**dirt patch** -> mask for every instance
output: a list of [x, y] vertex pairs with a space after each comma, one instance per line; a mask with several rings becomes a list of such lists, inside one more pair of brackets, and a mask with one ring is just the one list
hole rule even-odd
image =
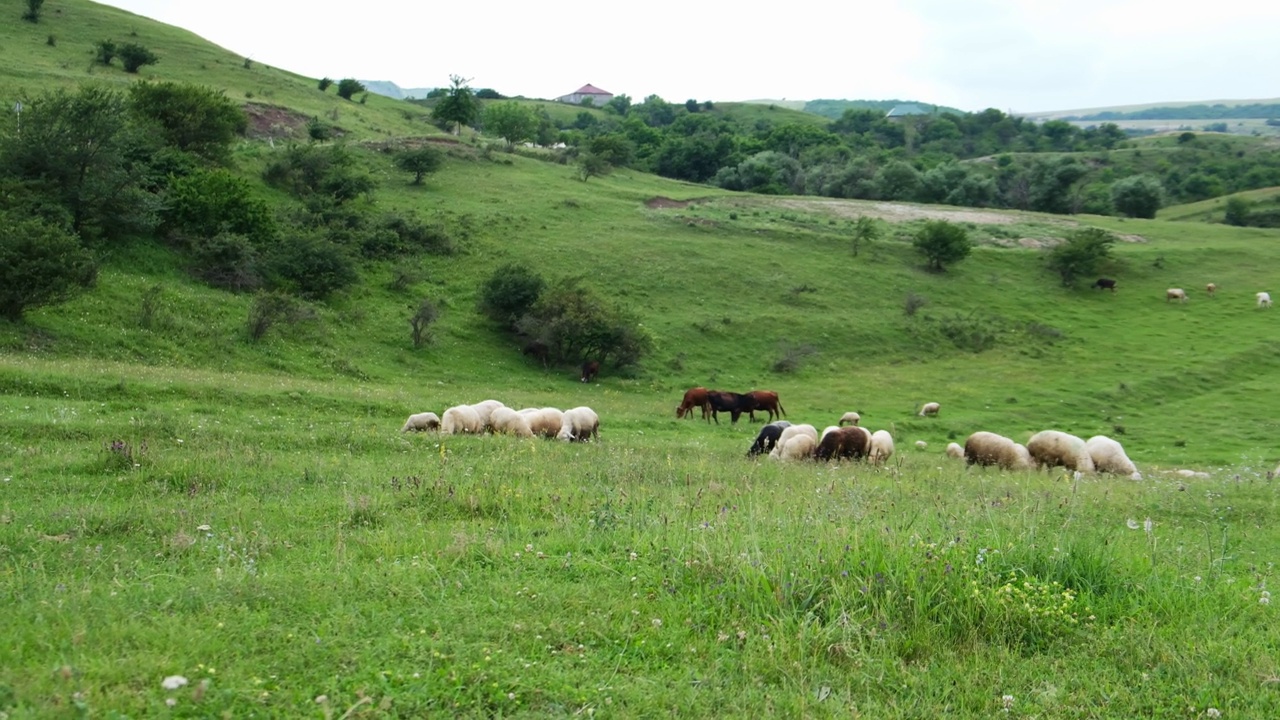
[[246, 103], [243, 108], [249, 120], [246, 135], [254, 139], [281, 139], [293, 137], [301, 131], [305, 133], [305, 129], [311, 118], [306, 115], [287, 108], [259, 103]]
[[1116, 234], [1116, 237], [1122, 241], [1126, 242], [1141, 243], [1145, 243], [1149, 241], [1146, 238], [1142, 236], [1134, 234]]
[[787, 198], [771, 201], [774, 206], [801, 211], [819, 211], [845, 218], [868, 216], [892, 222], [903, 222], [921, 219], [996, 225], [1010, 224], [1026, 220], [1009, 214], [968, 208], [915, 205], [902, 203], [857, 201], [830, 199]]
[[656, 196], [645, 201], [645, 206], [651, 209], [684, 208], [688, 206], [692, 201], [681, 201], [661, 196]]

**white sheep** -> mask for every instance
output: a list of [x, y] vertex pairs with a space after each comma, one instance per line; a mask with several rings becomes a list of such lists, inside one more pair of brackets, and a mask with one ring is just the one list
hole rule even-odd
[[769, 455], [783, 461], [808, 459], [812, 458], [817, 444], [813, 436], [808, 434], [801, 433], [792, 436], [784, 442], [780, 442], [773, 452]]
[[926, 449], [928, 445], [927, 441], [919, 440], [915, 442], [916, 448], [922, 450]]
[[818, 439], [819, 443], [832, 432], [840, 430], [841, 426], [837, 425], [838, 426], [828, 426], [819, 434]]
[[818, 434], [816, 429], [813, 425], [807, 424], [797, 424], [784, 429], [780, 435], [777, 444], [770, 452], [770, 457], [776, 459], [780, 458], [783, 444], [792, 438], [798, 435], [808, 435], [813, 441], [813, 446], [816, 447], [818, 440]]
[[1272, 306], [1272, 301], [1269, 292], [1258, 292], [1256, 296], [1257, 308], [1267, 307], [1268, 308]]
[[423, 412], [410, 415], [402, 428], [401, 432], [415, 431], [438, 430], [441, 422], [439, 417], [433, 412]]
[[525, 417], [532, 432], [536, 435], [547, 438], [556, 438], [563, 427], [563, 412], [553, 407], [546, 408], [532, 408], [522, 409], [519, 413]]
[[594, 438], [598, 440], [599, 417], [590, 407], [580, 406], [563, 412], [561, 430], [557, 436], [559, 440], [585, 442]]
[[1209, 297], [1214, 297], [1218, 287], [1215, 283], [1211, 282], [1206, 285], [1206, 292]]
[[870, 449], [868, 455], [869, 460], [874, 464], [881, 464], [887, 461], [894, 453], [894, 442], [891, 433], [885, 430], [876, 430], [871, 436]]
[[1124, 475], [1136, 480], [1142, 479], [1133, 462], [1129, 459], [1120, 443], [1106, 436], [1098, 435], [1087, 439], [1085, 446], [1097, 472]]
[[481, 421], [481, 426], [483, 431], [488, 431], [491, 429], [490, 422], [490, 415], [494, 409], [505, 406], [502, 402], [490, 399], [470, 406], [474, 409]]
[[1083, 439], [1064, 432], [1053, 430], [1047, 430], [1034, 434], [1027, 444], [1026, 448], [1038, 467], [1051, 467], [1062, 466], [1074, 471], [1090, 473], [1096, 471], [1093, 462], [1087, 450]]
[[954, 442], [950, 442], [947, 446], [945, 451], [947, 456], [956, 459], [962, 459], [965, 457], [964, 448], [960, 445]]
[[1027, 448], [1006, 437], [995, 433], [980, 431], [972, 434], [968, 437], [962, 451], [962, 455], [970, 465], [975, 464], [985, 466], [996, 465], [1007, 470], [1031, 469], [1034, 465]]
[[1184, 304], [1188, 299], [1186, 291], [1180, 288], [1170, 288], [1166, 290], [1166, 302], [1173, 300], [1178, 300]]
[[508, 434], [523, 438], [533, 437], [533, 432], [526, 417], [514, 410], [505, 406], [493, 409], [490, 418], [490, 426], [495, 433]]
[[442, 416], [440, 430], [442, 434], [449, 435], [463, 433], [477, 434], [483, 432], [484, 424], [481, 420], [479, 415], [473, 407], [468, 405], [461, 405], [447, 408]]
[[937, 402], [926, 402], [921, 408], [918, 414], [920, 416], [937, 416], [940, 410], [940, 404]]
[[860, 422], [860, 415], [858, 412], [850, 411], [841, 416], [838, 426], [844, 426], [847, 424], [858, 426]]

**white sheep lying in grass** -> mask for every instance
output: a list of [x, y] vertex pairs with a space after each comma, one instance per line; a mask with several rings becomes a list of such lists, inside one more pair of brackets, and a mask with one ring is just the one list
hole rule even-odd
[[870, 449], [868, 455], [868, 459], [874, 464], [882, 464], [888, 460], [894, 453], [894, 442], [891, 433], [885, 430], [876, 430], [871, 436]]
[[860, 414], [857, 412], [851, 411], [843, 414], [838, 424], [840, 426], [845, 426], [846, 424], [858, 426], [860, 422]]
[[1097, 472], [1124, 475], [1139, 481], [1141, 477], [1134, 464], [1127, 456], [1121, 444], [1109, 437], [1098, 435], [1087, 439], [1085, 446]]
[[507, 434], [522, 438], [533, 437], [533, 433], [526, 417], [514, 410], [505, 406], [493, 409], [489, 423], [494, 433]]
[[563, 427], [563, 412], [553, 407], [546, 408], [532, 408], [522, 409], [519, 413], [525, 417], [532, 432], [536, 435], [546, 438], [556, 438]]
[[440, 419], [434, 412], [423, 412], [410, 415], [402, 428], [401, 432], [416, 431], [439, 430], [441, 422]]
[[1030, 469], [1035, 466], [1027, 448], [1006, 437], [991, 432], [979, 431], [970, 435], [962, 450], [962, 455], [970, 466], [974, 464], [985, 466], [996, 465], [1007, 470], [1019, 470]]
[[482, 432], [491, 430], [490, 420], [490, 416], [494, 409], [506, 406], [502, 402], [490, 399], [470, 406], [474, 409], [481, 421]]
[[955, 442], [951, 442], [947, 446], [945, 451], [947, 456], [956, 459], [963, 459], [965, 456], [965, 452], [963, 447]]
[[466, 433], [477, 434], [483, 432], [484, 424], [473, 406], [464, 405], [447, 408], [442, 416], [440, 430], [442, 434], [447, 435]]
[[1047, 430], [1034, 434], [1025, 446], [1038, 467], [1051, 467], [1062, 466], [1074, 471], [1094, 473], [1095, 467], [1083, 439], [1067, 433], [1054, 430]]
[[584, 442], [598, 438], [599, 416], [589, 407], [582, 406], [568, 410], [563, 413], [561, 430], [557, 436], [559, 440]]
[[940, 404], [937, 402], [926, 402], [921, 408], [918, 414], [920, 416], [938, 416], [940, 409]]
[[780, 435], [777, 443], [774, 448], [770, 452], [770, 457], [774, 459], [782, 459], [782, 451], [785, 444], [795, 437], [800, 435], [804, 435], [810, 438], [811, 442], [809, 445], [809, 454], [812, 454], [812, 450], [816, 447], [818, 440], [818, 434], [816, 429], [813, 425], [807, 424], [796, 424], [784, 429]]

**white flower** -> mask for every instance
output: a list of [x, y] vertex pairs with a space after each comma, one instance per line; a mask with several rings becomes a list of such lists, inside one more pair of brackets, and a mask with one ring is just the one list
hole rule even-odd
[[1211, 708], [1207, 708], [1205, 713], [1207, 718], [1217, 718], [1221, 717], [1221, 713], [1218, 709], [1210, 707]]
[[162, 681], [162, 687], [167, 690], [175, 690], [187, 685], [189, 681], [184, 676], [176, 675], [166, 677]]
[[1008, 712], [1012, 707], [1014, 703], [1014, 696], [1006, 694], [1002, 696], [1002, 705], [1005, 712]]
[[1263, 590], [1259, 599], [1259, 604], [1264, 605], [1269, 605], [1270, 601], [1270, 595], [1269, 591]]
[[207, 531], [211, 530], [211, 526], [208, 524], [203, 524], [196, 527], [197, 531]]
[[662, 620], [658, 618], [653, 618], [652, 621], [652, 625], [656, 628], [661, 627], [662, 625]]
[[1144, 530], [1147, 534], [1151, 534], [1153, 531], [1153, 522], [1149, 517], [1144, 520], [1143, 526]]
[[173, 707], [177, 705], [177, 701], [174, 697], [165, 698], [165, 702], [168, 707]]
[[1136, 530], [1139, 529], [1139, 525], [1137, 521], [1133, 518], [1129, 518], [1126, 522], [1127, 527], [1132, 530]]

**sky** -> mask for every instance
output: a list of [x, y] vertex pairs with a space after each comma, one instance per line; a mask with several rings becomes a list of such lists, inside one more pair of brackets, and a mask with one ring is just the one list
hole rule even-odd
[[1168, 0], [828, 0], [795, 0], [758, 6], [727, 0], [647, 0], [641, 4], [592, 1], [452, 3], [399, 0], [313, 0], [305, 5], [274, 0], [107, 0], [107, 4], [186, 29], [237, 54], [307, 76], [391, 81], [404, 88], [447, 86], [451, 75], [466, 77], [474, 88], [492, 88], [505, 95], [553, 99], [588, 83], [638, 102], [653, 93], [671, 102], [767, 99], [904, 99], [974, 111], [992, 107], [1011, 112], [1034, 112], [1156, 102], [1280, 98], [1280, 3], [1227, 0], [1182, 5]]

